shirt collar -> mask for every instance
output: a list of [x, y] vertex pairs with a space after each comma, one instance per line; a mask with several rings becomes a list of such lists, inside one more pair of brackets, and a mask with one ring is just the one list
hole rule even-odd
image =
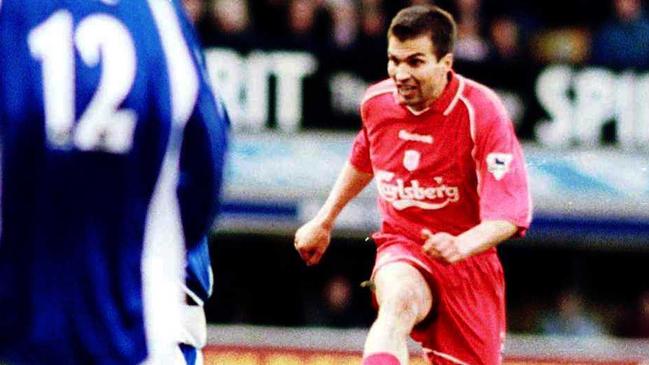
[[448, 81], [446, 86], [442, 94], [428, 107], [436, 113], [444, 113], [454, 100], [455, 100], [458, 93], [460, 84], [458, 78], [452, 69], [448, 74]]

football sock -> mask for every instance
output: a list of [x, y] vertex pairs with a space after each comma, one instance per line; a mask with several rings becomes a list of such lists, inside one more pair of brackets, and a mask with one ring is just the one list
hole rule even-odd
[[361, 365], [400, 365], [399, 360], [394, 355], [387, 353], [373, 353], [364, 358]]

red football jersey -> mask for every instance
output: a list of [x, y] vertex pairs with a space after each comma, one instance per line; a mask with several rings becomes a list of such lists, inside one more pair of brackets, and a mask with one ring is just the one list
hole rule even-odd
[[523, 234], [531, 222], [531, 206], [524, 157], [511, 122], [502, 103], [494, 92], [485, 86], [451, 72], [449, 82], [444, 92], [428, 109], [417, 113], [396, 101], [396, 85], [389, 79], [372, 86], [367, 91], [361, 106], [363, 127], [354, 141], [350, 162], [356, 169], [373, 174], [379, 195], [379, 206], [382, 216], [382, 232], [401, 234], [421, 243], [420, 233], [423, 228], [458, 235], [485, 220], [506, 220], [519, 227], [519, 234]]

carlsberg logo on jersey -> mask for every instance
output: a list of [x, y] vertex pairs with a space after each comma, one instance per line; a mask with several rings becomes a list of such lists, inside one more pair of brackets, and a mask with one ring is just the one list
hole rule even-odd
[[418, 180], [412, 180], [408, 182], [398, 178], [393, 182], [394, 173], [386, 171], [379, 171], [375, 174], [379, 195], [385, 200], [391, 203], [394, 208], [398, 210], [402, 210], [411, 207], [418, 207], [422, 209], [431, 210], [441, 209], [450, 203], [459, 201], [459, 190], [457, 186], [449, 186], [443, 183], [442, 177], [436, 177], [437, 186], [421, 186]]

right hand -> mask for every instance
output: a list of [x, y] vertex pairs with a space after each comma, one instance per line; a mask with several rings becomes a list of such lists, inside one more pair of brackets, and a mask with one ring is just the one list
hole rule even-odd
[[294, 245], [303, 261], [309, 266], [318, 264], [321, 258], [329, 245], [331, 237], [331, 228], [320, 222], [314, 219], [306, 223], [297, 230], [294, 239]]

